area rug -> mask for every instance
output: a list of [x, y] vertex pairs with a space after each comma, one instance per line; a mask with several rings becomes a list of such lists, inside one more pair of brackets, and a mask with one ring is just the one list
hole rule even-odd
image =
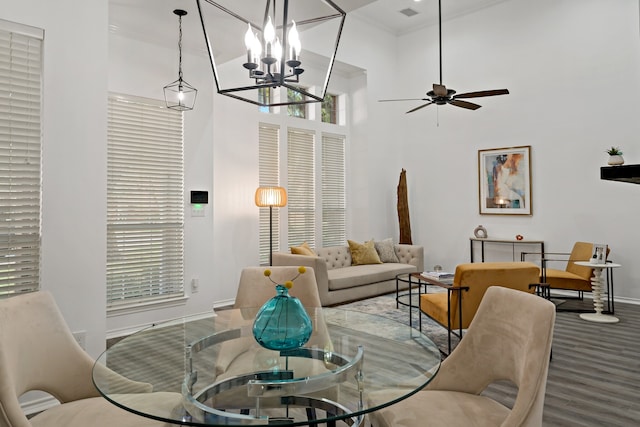
[[[417, 307], [417, 290], [415, 290], [414, 300], [413, 304], [416, 308], [410, 308], [400, 303], [396, 309], [396, 292], [341, 305], [338, 307], [374, 314], [388, 318], [401, 323], [409, 325], [410, 316], [411, 314], [411, 323], [414, 328], [418, 329], [419, 325], [419, 311]], [[425, 315], [422, 315], [422, 332], [432, 340], [438, 347], [443, 354], [448, 354], [448, 338], [447, 329]], [[452, 351], [459, 342], [459, 338], [452, 334]], [[437, 292], [436, 289], [429, 289], [428, 292]], [[403, 300], [408, 303], [408, 297]]]

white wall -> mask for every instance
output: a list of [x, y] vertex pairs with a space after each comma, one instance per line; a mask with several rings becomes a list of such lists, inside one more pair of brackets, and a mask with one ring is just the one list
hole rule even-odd
[[[639, 187], [632, 184], [600, 180], [600, 167], [606, 165], [607, 156], [603, 151], [612, 145], [622, 146], [627, 164], [640, 163], [640, 148], [636, 141], [640, 130], [636, 102], [640, 94], [640, 44], [637, 0], [611, 2], [570, 0], [529, 2], [524, 0], [512, 0], [467, 16], [443, 23], [443, 83], [461, 92], [508, 87], [511, 95], [474, 100], [484, 107], [473, 112], [449, 106], [437, 108], [432, 106], [406, 116], [403, 112], [419, 104], [407, 103], [381, 104], [380, 108], [391, 118], [403, 137], [400, 145], [388, 151], [402, 151], [402, 165], [408, 172], [413, 239], [426, 246], [425, 262], [427, 267], [440, 263], [448, 270], [469, 259], [468, 238], [479, 223], [486, 227], [490, 237], [512, 238], [517, 234], [545, 241], [547, 251], [568, 251], [577, 240], [607, 243], [611, 248], [611, 258], [623, 265], [615, 274], [616, 296], [640, 299], [640, 267], [633, 258], [637, 244], [637, 220], [640, 209]], [[533, 216], [478, 215], [477, 149], [530, 145], [532, 154]], [[392, 95], [400, 98], [421, 96], [438, 78], [437, 27], [432, 27], [400, 38], [400, 64], [413, 64], [405, 68]]]
[[45, 29], [44, 58], [44, 103], [42, 195], [42, 236], [41, 288], [52, 292], [72, 330], [87, 330], [87, 347], [94, 355], [104, 347], [105, 323], [104, 309], [105, 305], [106, 211], [106, 160], [107, 16], [107, 0], [76, 1], [64, 0], [53, 2], [42, 0], [24, 0], [19, 2], [3, 2], [1, 15], [2, 19]]

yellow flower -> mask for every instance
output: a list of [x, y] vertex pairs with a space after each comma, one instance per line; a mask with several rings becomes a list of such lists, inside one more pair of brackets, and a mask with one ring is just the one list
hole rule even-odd
[[[293, 283], [298, 277], [306, 272], [306, 268], [303, 266], [299, 266], [297, 272], [298, 270], [298, 274], [290, 280], [286, 282], [282, 285], [289, 289], [293, 288]], [[277, 285], [278, 283], [276, 282], [270, 277], [272, 273], [270, 269], [265, 269], [263, 273], [271, 282]]]

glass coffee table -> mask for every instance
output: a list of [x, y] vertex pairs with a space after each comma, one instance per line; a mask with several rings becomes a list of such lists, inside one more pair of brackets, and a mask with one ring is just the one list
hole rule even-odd
[[[338, 308], [306, 309], [312, 319], [314, 331], [310, 340], [303, 348], [285, 352], [272, 351], [260, 347], [252, 336], [251, 327], [258, 308], [221, 310], [214, 317], [201, 318], [187, 317], [148, 328], [124, 338], [102, 354], [95, 363], [93, 374], [94, 383], [102, 396], [115, 405], [141, 416], [179, 425], [201, 426], [266, 425], [312, 425], [316, 424], [361, 426], [365, 414], [395, 403], [417, 392], [432, 380], [440, 367], [440, 352], [433, 342], [418, 330], [384, 317]], [[394, 388], [399, 391], [389, 400], [370, 407], [367, 397], [370, 393]], [[141, 393], [139, 382], [151, 385]]]

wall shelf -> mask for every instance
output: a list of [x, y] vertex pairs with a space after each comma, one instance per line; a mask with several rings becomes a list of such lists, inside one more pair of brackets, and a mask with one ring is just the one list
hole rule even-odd
[[601, 179], [606, 180], [618, 181], [632, 183], [636, 184], [640, 184], [640, 164], [634, 165], [627, 165], [613, 166], [601, 167]]

